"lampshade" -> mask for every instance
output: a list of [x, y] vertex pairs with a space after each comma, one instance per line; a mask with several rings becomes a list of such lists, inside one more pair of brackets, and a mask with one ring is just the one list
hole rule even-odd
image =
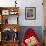
[[17, 29], [15, 27], [14, 32], [17, 32]]

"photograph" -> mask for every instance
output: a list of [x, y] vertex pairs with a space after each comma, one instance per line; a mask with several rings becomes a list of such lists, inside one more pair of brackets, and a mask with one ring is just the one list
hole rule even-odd
[[36, 8], [34, 7], [26, 7], [25, 10], [25, 19], [28, 20], [35, 20], [36, 18]]

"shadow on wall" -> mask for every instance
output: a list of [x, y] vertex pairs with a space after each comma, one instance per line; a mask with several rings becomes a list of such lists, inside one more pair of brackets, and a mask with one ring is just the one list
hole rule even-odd
[[41, 43], [43, 42], [43, 36], [41, 35], [43, 35], [42, 31], [43, 33], [42, 26], [22, 26], [20, 31], [19, 34], [20, 43], [22, 39], [24, 35], [24, 34], [27, 30], [28, 28], [32, 28], [36, 33], [38, 38]]

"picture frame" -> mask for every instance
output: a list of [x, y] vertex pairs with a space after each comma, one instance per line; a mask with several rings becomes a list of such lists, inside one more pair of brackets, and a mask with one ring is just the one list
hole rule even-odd
[[2, 15], [9, 15], [9, 10], [2, 10]]
[[25, 10], [25, 19], [28, 20], [36, 20], [36, 7], [26, 7]]
[[13, 9], [14, 10], [10, 10], [9, 13], [11, 15], [17, 15], [18, 12], [17, 11]]

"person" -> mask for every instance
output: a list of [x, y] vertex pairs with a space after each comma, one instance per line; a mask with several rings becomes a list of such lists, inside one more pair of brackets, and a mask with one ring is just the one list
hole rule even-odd
[[33, 10], [32, 9], [28, 9], [27, 12], [27, 17], [33, 17]]
[[37, 40], [37, 36], [36, 33], [32, 30], [34, 29], [31, 28], [27, 29], [27, 31], [25, 33], [24, 37], [22, 39], [21, 46], [41, 46], [41, 45], [38, 39]]

